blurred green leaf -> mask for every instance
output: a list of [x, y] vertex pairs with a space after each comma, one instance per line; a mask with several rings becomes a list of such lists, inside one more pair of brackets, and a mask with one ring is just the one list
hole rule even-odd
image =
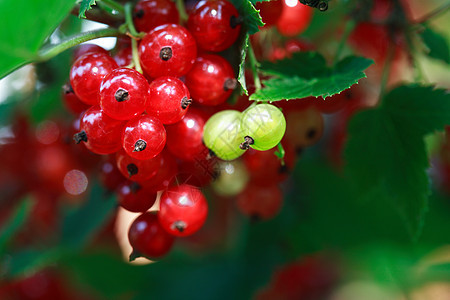
[[89, 11], [92, 7], [92, 6], [96, 4], [96, 0], [81, 0], [80, 6], [79, 13], [78, 17], [81, 18], [86, 18], [85, 14], [88, 9]]
[[242, 43], [242, 46], [240, 50], [240, 59], [239, 69], [238, 80], [245, 95], [248, 95], [248, 92], [246, 84], [245, 73], [245, 65], [246, 57], [249, 45], [249, 36], [250, 35], [246, 34]]
[[[279, 63], [266, 63], [264, 72], [275, 74], [279, 77], [263, 81], [264, 87], [250, 96], [250, 100], [273, 101], [305, 98], [311, 96], [327, 98], [348, 88], [366, 76], [363, 71], [372, 64], [372, 60], [359, 57], [348, 57], [339, 62], [335, 67], [331, 68], [327, 67], [319, 54], [315, 53], [307, 53], [296, 55], [290, 59], [283, 60]], [[312, 62], [307, 62], [308, 56], [312, 58]], [[305, 62], [305, 68], [301, 67]]]
[[26, 198], [21, 200], [14, 211], [6, 222], [2, 229], [0, 227], [0, 253], [4, 252], [7, 245], [12, 238], [25, 223], [27, 220], [31, 211], [32, 204], [33, 204], [30, 198]]
[[431, 57], [440, 60], [445, 63], [450, 64], [450, 48], [448, 42], [445, 37], [441, 34], [437, 32], [428, 25], [426, 24], [425, 29], [421, 34], [422, 39], [425, 44], [430, 51], [426, 54]]
[[[47, 0], [44, 5], [40, 1], [17, 0], [4, 0], [0, 2], [0, 15], [2, 22], [2, 29], [0, 32], [0, 39], [2, 42], [0, 46], [0, 55], [2, 58], [0, 61], [0, 78], [2, 78], [14, 70], [34, 60], [38, 51], [43, 44], [45, 40], [56, 28], [69, 13], [74, 4], [74, 0]], [[18, 22], [18, 13], [20, 13], [20, 22]]]
[[249, 34], [253, 34], [259, 31], [259, 26], [264, 26], [260, 14], [259, 16], [259, 11], [255, 8], [253, 3], [249, 0], [231, 0], [231, 1], [238, 11], [240, 15], [245, 19], [243, 23], [248, 33]]
[[6, 270], [6, 276], [9, 278], [14, 278], [23, 276], [26, 274], [40, 270], [58, 261], [60, 257], [64, 256], [65, 252], [60, 248], [53, 248], [49, 249], [25, 249], [17, 251], [6, 257], [2, 262], [2, 269]]
[[411, 86], [402, 86], [392, 91], [384, 98], [380, 107], [361, 112], [354, 116], [350, 123], [349, 130], [349, 139], [345, 153], [348, 173], [362, 195], [366, 195], [378, 191], [394, 205], [403, 219], [413, 239], [417, 239], [422, 229], [424, 216], [428, 206], [428, 197], [430, 193], [430, 182], [426, 172], [429, 164], [423, 139], [425, 135], [436, 130], [441, 130], [445, 124], [450, 124], [450, 95], [441, 90], [435, 90], [431, 87]]
[[67, 247], [77, 249], [84, 247], [95, 235], [112, 215], [117, 205], [115, 194], [106, 196], [104, 190], [97, 184], [95, 184], [92, 189], [88, 201], [79, 208], [74, 211], [69, 212], [65, 217], [62, 225], [61, 244]]

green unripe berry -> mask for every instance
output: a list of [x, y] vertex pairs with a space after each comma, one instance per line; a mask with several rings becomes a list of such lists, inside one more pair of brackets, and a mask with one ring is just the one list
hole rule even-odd
[[241, 112], [234, 110], [225, 110], [215, 114], [209, 118], [204, 127], [203, 140], [206, 146], [215, 153], [217, 157], [223, 160], [232, 160], [237, 158], [242, 155], [245, 151], [239, 148], [240, 144], [244, 138], [240, 125], [241, 123]]
[[231, 162], [220, 162], [217, 166], [219, 170], [219, 174], [217, 179], [213, 181], [211, 185], [213, 189], [218, 195], [225, 196], [235, 196], [242, 192], [245, 188], [248, 182], [250, 177], [246, 168], [242, 161], [238, 160], [235, 160]]
[[[273, 105], [269, 104], [260, 104], [258, 105], [252, 106], [242, 113], [241, 126], [245, 137], [246, 135], [245, 143], [254, 149], [262, 151], [268, 150], [276, 146], [280, 142], [284, 135], [286, 128], [286, 121], [284, 116], [280, 109]], [[241, 147], [245, 149], [245, 146]]]

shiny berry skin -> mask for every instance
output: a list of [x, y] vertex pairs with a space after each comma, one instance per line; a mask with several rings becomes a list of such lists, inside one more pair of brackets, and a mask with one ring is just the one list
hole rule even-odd
[[78, 58], [74, 63], [70, 71], [70, 82], [75, 93], [79, 98], [80, 100], [89, 105], [99, 105], [99, 100], [98, 93], [102, 81], [105, 76], [118, 67], [113, 58], [108, 55], [99, 53], [88, 53]]
[[167, 136], [167, 148], [173, 155], [183, 160], [193, 161], [201, 156], [201, 152], [206, 149], [202, 142], [203, 132], [203, 128], [206, 122], [205, 117], [200, 111], [194, 108], [191, 108], [182, 120], [172, 125], [166, 126]]
[[116, 159], [117, 167], [124, 177], [132, 181], [141, 182], [147, 181], [156, 175], [160, 167], [160, 156], [157, 156], [154, 158], [146, 160], [139, 160], [131, 157], [123, 150], [116, 153]]
[[112, 118], [119, 120], [128, 120], [140, 114], [145, 111], [145, 108], [150, 98], [149, 84], [144, 76], [135, 70], [127, 68], [119, 68], [114, 70], [106, 76], [104, 78], [100, 87], [100, 105], [105, 113]]
[[64, 101], [65, 107], [71, 112], [76, 115], [78, 115], [89, 108], [90, 106], [81, 101], [80, 100], [75, 94], [70, 84], [69, 83], [65, 85], [64, 85], [62, 91], [63, 89], [62, 97]]
[[115, 155], [109, 155], [105, 160], [101, 162], [100, 167], [100, 180], [103, 186], [110, 191], [113, 191], [117, 189], [119, 185], [125, 181], [124, 177], [117, 167], [116, 161], [115, 159]]
[[183, 184], [182, 185], [171, 187], [162, 194], [160, 200], [160, 210], [158, 214], [158, 219], [163, 228], [170, 234], [181, 237], [191, 235], [200, 229], [206, 220], [208, 209], [208, 205], [206, 199], [200, 190], [192, 185]]
[[231, 94], [233, 90], [237, 85], [234, 72], [229, 62], [220, 56], [213, 54], [204, 54], [196, 59], [194, 65], [187, 75], [185, 81], [188, 88], [194, 101], [204, 105], [218, 105], [226, 101]]
[[266, 24], [262, 27], [267, 28], [272, 26], [276, 24], [281, 15], [283, 7], [283, 1], [285, 0], [277, 0], [273, 1], [265, 2], [260, 2], [256, 3], [255, 8], [260, 11], [259, 13], [262, 19], [262, 21]]
[[109, 55], [109, 52], [105, 49], [95, 44], [86, 43], [80, 45], [74, 49], [73, 56], [74, 60], [76, 60], [80, 57], [86, 54], [91, 53], [98, 53], [102, 54]]
[[[293, 36], [301, 34], [309, 25], [311, 21], [313, 13], [313, 8], [302, 4], [298, 1], [282, 0], [283, 4], [283, 8], [282, 13], [276, 25], [278, 30], [282, 35], [287, 36]], [[291, 5], [296, 4], [293, 6]]]
[[126, 67], [130, 65], [132, 61], [132, 51], [131, 47], [125, 47], [118, 51], [116, 55], [113, 56], [114, 59], [119, 67]]
[[133, 212], [144, 212], [151, 208], [156, 201], [156, 193], [146, 188], [142, 185], [138, 183], [131, 181], [126, 181], [119, 186], [117, 190], [117, 198], [120, 205], [127, 210]]
[[232, 160], [237, 158], [242, 155], [245, 151], [240, 148], [240, 145], [243, 141], [245, 136], [241, 129], [241, 119], [242, 115], [239, 111], [231, 110], [223, 110], [211, 116], [205, 124], [203, 132], [203, 140], [206, 146], [211, 150], [212, 150], [217, 157], [223, 160]]
[[284, 135], [286, 128], [286, 121], [283, 114], [280, 109], [273, 105], [269, 104], [260, 104], [249, 108], [242, 113], [241, 125], [244, 136], [252, 138], [248, 145], [254, 149], [263, 151], [268, 150], [276, 146], [280, 142]]
[[169, 252], [174, 242], [174, 237], [166, 232], [161, 226], [158, 221], [158, 217], [154, 213], [147, 212], [136, 218], [131, 225], [128, 234], [128, 238], [130, 243], [133, 248], [133, 251], [130, 256], [130, 261], [131, 261], [138, 257], [143, 256], [151, 259], [154, 258], [159, 258]]
[[155, 78], [162, 76], [167, 76], [180, 77], [186, 74], [190, 69], [194, 63], [197, 56], [197, 46], [193, 37], [184, 27], [176, 24], [165, 24], [155, 28], [142, 39], [139, 45], [139, 55], [142, 67], [150, 77]]
[[191, 102], [188, 88], [186, 86], [182, 81], [175, 77], [163, 76], [152, 81], [150, 85], [150, 91], [151, 97], [147, 107], [147, 113], [154, 115], [164, 124], [173, 124], [181, 120], [185, 115]]
[[318, 140], [322, 137], [324, 128], [324, 122], [322, 114], [315, 107], [311, 107], [300, 111], [295, 111], [287, 113], [286, 117], [287, 121], [286, 137], [293, 146], [298, 150], [304, 147], [310, 146], [318, 142]]
[[158, 26], [166, 24], [179, 24], [179, 14], [174, 1], [168, 0], [140, 0], [136, 5], [134, 9], [133, 20], [137, 30], [143, 32], [148, 32]]
[[128, 155], [137, 159], [144, 160], [151, 159], [160, 153], [164, 148], [166, 141], [166, 132], [164, 127], [160, 120], [154, 116], [148, 115], [142, 115], [127, 122], [122, 135], [122, 145]]
[[241, 23], [238, 12], [234, 6], [229, 2], [224, 0], [203, 0], [198, 2], [194, 9], [190, 12], [187, 27], [194, 37], [199, 47], [204, 50], [216, 52], [222, 51], [230, 47], [236, 40], [239, 34], [241, 26], [240, 23]]
[[119, 137], [121, 136], [125, 123], [125, 122], [113, 119], [104, 113], [99, 106], [93, 106], [85, 112], [80, 121], [80, 132], [74, 135], [74, 139], [77, 143], [82, 142], [91, 151], [97, 154], [108, 154], [113, 153], [121, 149], [122, 144]]
[[164, 150], [158, 155], [159, 159], [159, 167], [157, 173], [149, 180], [141, 183], [145, 188], [155, 192], [167, 189], [171, 183], [178, 172], [178, 168], [176, 160], [168, 151]]
[[237, 203], [238, 209], [244, 214], [255, 220], [265, 220], [270, 219], [277, 215], [281, 208], [283, 200], [283, 196], [279, 187], [275, 184], [257, 185], [251, 182], [242, 193], [238, 196]]

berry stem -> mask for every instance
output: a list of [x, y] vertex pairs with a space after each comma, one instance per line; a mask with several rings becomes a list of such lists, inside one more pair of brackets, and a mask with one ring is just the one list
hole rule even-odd
[[40, 62], [45, 61], [50, 59], [70, 48], [80, 44], [84, 42], [102, 37], [115, 37], [120, 35], [119, 30], [111, 28], [106, 28], [108, 29], [103, 29], [92, 31], [82, 33], [69, 38], [61, 43], [54, 46], [42, 48], [39, 52], [37, 56], [33, 61]]
[[282, 166], [285, 166], [285, 161], [284, 159], [285, 155], [285, 151], [281, 143], [281, 141], [277, 146], [278, 150], [274, 153], [280, 160]]
[[392, 63], [395, 51], [395, 46], [391, 44], [388, 50], [388, 54], [383, 68], [381, 80], [380, 89], [379, 99], [382, 99], [385, 93], [391, 69], [391, 63]]
[[116, 2], [113, 0], [101, 0], [98, 2], [102, 3], [107, 6], [113, 9], [114, 10], [118, 11], [119, 13], [123, 13], [125, 12], [124, 7], [120, 4]]
[[176, 6], [179, 13], [179, 16], [182, 24], [188, 20], [188, 14], [186, 12], [184, 1], [185, 0], [176, 0]]
[[343, 35], [336, 51], [333, 63], [335, 66], [339, 61], [340, 55], [341, 55], [347, 40], [349, 36], [355, 27], [356, 23], [354, 20], [350, 20], [346, 22], [346, 23]]
[[421, 24], [425, 23], [431, 19], [435, 18], [447, 12], [450, 8], [450, 2], [434, 10], [427, 14], [423, 17], [417, 22], [415, 23]]
[[250, 64], [250, 68], [251, 68], [254, 79], [254, 82], [256, 91], [260, 90], [261, 88], [261, 82], [258, 73], [259, 63], [256, 58], [254, 51], [250, 42], [249, 41], [248, 48], [248, 56]]
[[132, 3], [128, 2], [129, 3], [126, 3], [124, 7], [125, 11], [125, 18], [126, 24], [128, 28], [129, 33], [133, 36], [132, 37], [140, 39], [141, 38], [146, 34], [144, 33], [139, 33], [136, 29], [133, 22], [132, 7]]
[[132, 60], [134, 64], [136, 71], [137, 71], [142, 74], [143, 72], [142, 67], [141, 69], [140, 61], [139, 57], [138, 50], [137, 40], [133, 39], [131, 39], [132, 51]]

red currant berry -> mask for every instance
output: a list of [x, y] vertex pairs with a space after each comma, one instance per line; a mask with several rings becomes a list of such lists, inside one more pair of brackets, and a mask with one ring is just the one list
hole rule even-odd
[[126, 67], [130, 65], [132, 61], [132, 51], [131, 47], [125, 47], [118, 51], [116, 55], [113, 57], [119, 67]]
[[150, 115], [142, 115], [127, 122], [122, 135], [122, 139], [123, 147], [128, 155], [137, 159], [146, 160], [154, 157], [162, 151], [166, 142], [166, 132], [164, 126], [158, 118]]
[[178, 168], [176, 160], [171, 154], [164, 150], [159, 156], [160, 157], [159, 161], [160, 165], [158, 170], [155, 176], [154, 176], [149, 180], [141, 183], [145, 188], [151, 190], [155, 192], [167, 189], [171, 183], [178, 172]]
[[127, 68], [119, 68], [112, 71], [111, 73], [104, 77], [100, 87], [100, 105], [105, 113], [112, 118], [119, 120], [128, 120], [145, 111], [146, 104], [148, 103], [150, 96], [149, 84], [144, 76], [135, 70]]
[[156, 115], [163, 124], [172, 124], [178, 122], [184, 117], [188, 110], [187, 109], [192, 101], [190, 98], [189, 91], [185, 84], [180, 80], [174, 77], [164, 76], [165, 77], [160, 77], [152, 81], [150, 85], [150, 90], [151, 98], [147, 105], [147, 113]]
[[102, 185], [110, 191], [116, 190], [120, 184], [124, 182], [124, 177], [117, 167], [115, 156], [108, 156], [105, 160], [101, 162], [100, 167], [100, 178]]
[[82, 140], [86, 147], [91, 151], [98, 154], [109, 154], [118, 151], [121, 147], [121, 142], [119, 137], [122, 133], [125, 123], [111, 118], [103, 112], [99, 106], [93, 106], [85, 112], [80, 121], [80, 132], [74, 135], [74, 140], [79, 144]]
[[203, 135], [203, 128], [206, 121], [204, 116], [199, 110], [191, 108], [182, 120], [172, 125], [166, 126], [167, 134], [167, 148], [172, 154], [181, 159], [191, 161], [200, 158], [201, 154], [206, 148], [203, 143], [202, 139]]
[[200, 49], [209, 51], [220, 52], [230, 47], [236, 40], [240, 31], [242, 20], [236, 9], [230, 2], [223, 0], [203, 0], [198, 2], [194, 9], [190, 12], [187, 27], [194, 36]]
[[80, 99], [82, 101], [90, 105], [97, 105], [99, 102], [98, 92], [103, 78], [113, 70], [118, 67], [113, 58], [108, 55], [97, 53], [88, 53], [78, 58], [73, 65], [70, 72], [70, 82], [75, 93]]
[[140, 0], [136, 5], [134, 11], [134, 15], [133, 20], [137, 30], [143, 32], [148, 32], [158, 26], [166, 24], [179, 24], [179, 14], [174, 1], [166, 0]]
[[127, 210], [133, 212], [144, 212], [151, 208], [156, 201], [156, 193], [146, 188], [142, 185], [138, 183], [131, 181], [127, 181], [120, 185], [117, 191], [118, 201], [120, 205]]
[[300, 150], [305, 147], [310, 146], [318, 142], [318, 140], [322, 137], [324, 129], [324, 122], [322, 114], [315, 107], [311, 107], [300, 111], [294, 111], [287, 113], [286, 118], [287, 122], [286, 135], [286, 139], [294, 146], [296, 150]]
[[160, 161], [161, 157], [157, 156], [151, 159], [145, 160], [139, 160], [131, 157], [123, 150], [116, 153], [116, 160], [117, 166], [122, 175], [130, 180], [139, 182], [143, 182], [148, 180], [156, 175], [160, 167]]
[[91, 53], [98, 53], [102, 54], [109, 55], [109, 52], [100, 46], [99, 46], [95, 44], [85, 43], [87, 44], [82, 44], [75, 48], [73, 54], [73, 59], [76, 60], [80, 57], [86, 54]]
[[133, 251], [130, 256], [130, 261], [133, 261], [135, 258], [143, 256], [149, 258], [159, 258], [169, 252], [174, 242], [174, 237], [166, 232], [159, 223], [156, 215], [152, 213], [148, 212], [141, 215], [137, 218], [134, 221], [131, 225], [128, 234], [128, 238], [130, 243], [133, 248]]
[[193, 36], [182, 26], [174, 24], [166, 24], [157, 27], [145, 36], [140, 43], [139, 48], [139, 54], [142, 67], [150, 77], [155, 78], [162, 76], [170, 76], [179, 77], [185, 75], [190, 69], [194, 63], [197, 56], [197, 47]]
[[301, 34], [308, 26], [311, 21], [313, 12], [313, 8], [302, 4], [298, 1], [287, 0], [283, 0], [283, 8], [282, 13], [277, 23], [277, 28], [280, 33], [285, 36], [293, 36]]
[[71, 112], [76, 115], [78, 115], [88, 109], [90, 106], [79, 100], [79, 99], [75, 94], [70, 84], [68, 83], [63, 86], [63, 93], [62, 97], [64, 101], [64, 103], [67, 109]]
[[208, 209], [208, 205], [205, 197], [199, 189], [190, 185], [182, 184], [182, 185], [169, 188], [161, 195], [160, 202], [160, 211], [158, 214], [158, 219], [163, 228], [172, 235], [179, 236], [187, 236], [192, 234], [199, 230], [206, 220]]
[[276, 24], [281, 15], [283, 7], [283, 0], [274, 0], [276, 1], [264, 2], [260, 2], [256, 3], [255, 8], [258, 10], [263, 22], [265, 23], [264, 28], [267, 28], [272, 26]]
[[272, 218], [277, 215], [281, 208], [283, 200], [282, 197], [282, 193], [280, 189], [276, 184], [260, 186], [250, 182], [242, 193], [238, 196], [237, 203], [238, 209], [244, 214], [255, 220], [266, 220]]
[[187, 75], [185, 81], [193, 99], [204, 105], [218, 105], [226, 101], [231, 94], [233, 89], [237, 87], [237, 82], [235, 78], [234, 72], [229, 62], [220, 56], [213, 54], [205, 54], [197, 58], [193, 67]]

